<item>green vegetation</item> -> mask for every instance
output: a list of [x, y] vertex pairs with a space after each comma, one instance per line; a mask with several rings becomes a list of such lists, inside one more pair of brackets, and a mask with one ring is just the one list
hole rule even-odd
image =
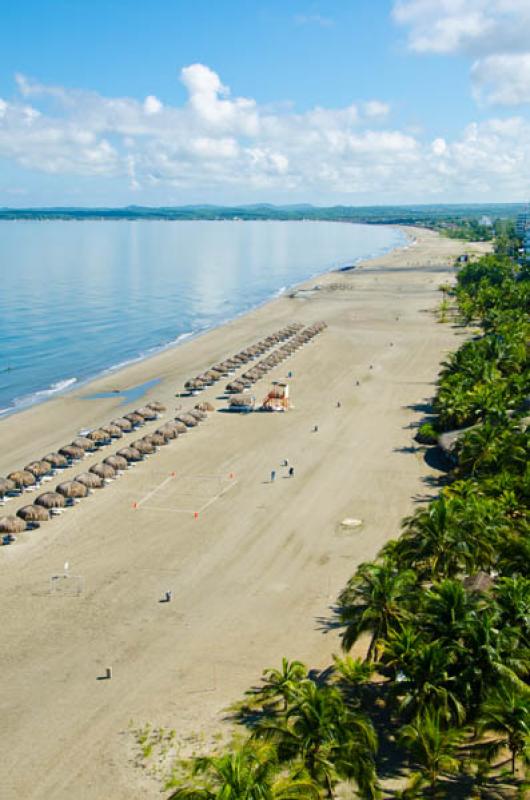
[[[530, 283], [528, 274], [505, 256], [487, 256], [460, 269], [454, 289], [442, 289], [454, 298], [462, 323], [478, 325], [480, 330], [442, 364], [431, 420], [419, 429], [424, 442], [454, 428], [461, 430], [439, 496], [404, 520], [400, 538], [388, 542], [374, 561], [360, 565], [339, 597], [338, 616], [345, 651], [362, 644], [365, 658], [337, 657], [327, 670], [309, 673], [303, 663], [284, 660], [280, 669], [265, 670], [261, 685], [252, 689], [238, 709], [237, 718], [250, 729], [246, 740], [217, 755], [184, 762], [171, 798], [332, 798], [336, 796], [367, 798], [511, 798], [527, 796], [526, 772], [530, 756], [530, 445], [527, 425], [530, 391]], [[409, 783], [400, 789], [381, 791], [388, 778]]]

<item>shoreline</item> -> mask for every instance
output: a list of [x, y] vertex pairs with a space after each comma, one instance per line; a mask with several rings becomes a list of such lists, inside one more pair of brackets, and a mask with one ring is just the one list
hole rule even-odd
[[[284, 414], [222, 414], [218, 384], [188, 402], [209, 401], [216, 409], [205, 422], [34, 532], [20, 534], [14, 545], [0, 549], [0, 601], [3, 610], [4, 680], [9, 689], [3, 702], [1, 744], [10, 757], [0, 769], [0, 782], [9, 798], [69, 800], [74, 793], [81, 800], [148, 800], [160, 797], [160, 782], [135, 766], [137, 747], [133, 731], [146, 724], [177, 730], [182, 745], [193, 750], [202, 741], [196, 732], [214, 733], [223, 727], [227, 708], [257, 682], [263, 670], [295, 657], [316, 668], [327, 666], [341, 646], [336, 629], [326, 627], [331, 605], [359, 563], [369, 560], [399, 530], [400, 520], [414, 509], [414, 498], [429, 496], [436, 470], [411, 443], [423, 404], [433, 392], [440, 362], [466, 333], [437, 322], [433, 312], [440, 301], [438, 286], [452, 275], [455, 256], [463, 252], [486, 252], [484, 248], [417, 230], [417, 245], [372, 261], [340, 276], [341, 289], [332, 289], [337, 272], [318, 279], [324, 289], [305, 301], [282, 297], [220, 329], [126, 371], [128, 386], [148, 380], [150, 371], [164, 379], [147, 395], [166, 404], [168, 420], [179, 400], [174, 395], [191, 375], [295, 320], [305, 325], [324, 319], [327, 330], [256, 384], [253, 393], [260, 398], [290, 371], [291, 410]], [[117, 415], [117, 397], [91, 402], [70, 395], [1, 421], [0, 476], [62, 445], [78, 428], [94, 428]], [[50, 594], [50, 577], [59, 574], [65, 561], [84, 586], [79, 596]], [[110, 448], [64, 471], [64, 481], [114, 451]], [[8, 502], [3, 513], [11, 514], [32, 495]], [[296, 471], [291, 479], [281, 465], [287, 458]], [[346, 519], [362, 520], [360, 528], [343, 527]], [[159, 602], [169, 589], [173, 592], [172, 603]], [[112, 666], [113, 680], [98, 680]]]
[[[148, 351], [108, 367], [97, 373], [79, 379], [74, 376], [52, 382], [46, 387], [13, 399], [10, 403], [17, 403], [0, 409], [0, 422], [63, 397], [75, 395], [82, 392], [90, 392], [92, 384], [116, 376], [133, 366], [143, 364], [167, 352], [175, 350], [183, 345], [215, 331], [220, 331], [227, 325], [266, 306], [282, 296], [301, 290], [308, 283], [328, 275], [339, 274], [346, 271], [353, 272], [359, 264], [383, 257], [393, 252], [405, 249], [411, 245], [412, 234], [407, 226], [393, 225], [384, 225], [400, 232], [405, 238], [404, 243], [388, 248], [383, 248], [380, 253], [366, 257], [359, 257], [352, 262], [352, 266], [345, 267], [332, 267], [323, 271], [317, 271], [301, 282], [297, 282], [282, 287], [252, 307], [243, 310], [232, 317], [210, 327], [181, 333], [174, 340], [153, 347]], [[39, 400], [31, 399], [43, 395]]]

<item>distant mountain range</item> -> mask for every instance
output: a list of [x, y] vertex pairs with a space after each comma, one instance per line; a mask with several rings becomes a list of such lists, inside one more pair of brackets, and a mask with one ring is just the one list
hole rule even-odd
[[333, 221], [375, 224], [405, 224], [428, 225], [463, 220], [477, 220], [484, 216], [494, 219], [500, 218], [513, 219], [524, 208], [524, 204], [442, 204], [399, 206], [372, 206], [358, 207], [341, 205], [326, 207], [319, 207], [308, 204], [283, 205], [261, 204], [238, 206], [192, 205], [173, 207], [157, 207], [131, 206], [119, 208], [52, 207], [42, 208], [0, 208], [0, 220], [165, 220], [169, 221], [188, 220], [310, 220]]

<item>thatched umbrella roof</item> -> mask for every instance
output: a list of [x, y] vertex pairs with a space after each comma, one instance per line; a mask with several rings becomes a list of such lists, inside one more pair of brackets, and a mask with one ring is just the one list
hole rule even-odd
[[90, 467], [89, 472], [94, 474], [104, 479], [113, 479], [116, 475], [116, 471], [110, 464], [106, 463], [99, 463]]
[[72, 442], [73, 445], [85, 451], [91, 451], [95, 449], [94, 442], [87, 436], [77, 436]]
[[203, 412], [211, 412], [215, 411], [215, 408], [210, 402], [204, 401], [200, 402], [195, 405], [195, 409], [196, 409]]
[[182, 422], [178, 419], [175, 419], [174, 423], [173, 423], [179, 435], [186, 433], [187, 433], [187, 426]]
[[15, 482], [9, 479], [5, 478], [0, 478], [0, 497], [3, 497], [7, 493], [15, 490], [16, 486]]
[[120, 456], [124, 458], [129, 462], [141, 461], [142, 455], [140, 451], [134, 447], [130, 446], [119, 450], [116, 455]]
[[195, 419], [199, 422], [204, 420], [207, 418], [207, 414], [204, 412], [196, 408], [194, 408], [185, 413], [187, 413], [187, 414]]
[[43, 506], [48, 509], [55, 508], [61, 508], [65, 506], [65, 499], [63, 495], [56, 491], [54, 492], [47, 492], [38, 496], [34, 502], [37, 505]]
[[165, 445], [168, 443], [168, 438], [162, 433], [155, 432], [144, 437], [144, 440], [150, 442], [153, 446], [157, 447]]
[[96, 442], [102, 442], [110, 440], [110, 434], [106, 431], [101, 428], [89, 431], [88, 437], [91, 441]]
[[185, 424], [186, 427], [195, 427], [198, 423], [196, 419], [189, 414], [183, 413], [174, 418], [179, 421]]
[[176, 423], [168, 421], [157, 429], [155, 433], [160, 433], [169, 439], [174, 439], [178, 437], [179, 430]]
[[69, 458], [75, 459], [79, 459], [83, 457], [85, 451], [83, 449], [72, 444], [59, 448], [59, 453]]
[[114, 424], [111, 423], [104, 425], [100, 429], [107, 434], [112, 438], [121, 438], [123, 435], [123, 430], [118, 426]]
[[55, 467], [62, 467], [67, 466], [68, 462], [64, 455], [57, 453], [51, 453], [45, 456], [43, 460], [51, 464]]
[[33, 473], [29, 472], [25, 470], [19, 470], [11, 473], [6, 477], [12, 481], [18, 486], [30, 486], [36, 484], [36, 479]]
[[125, 470], [128, 465], [128, 461], [124, 457], [117, 454], [106, 457], [103, 463], [108, 465], [115, 470]]
[[152, 408], [146, 406], [135, 410], [135, 413], [141, 417], [146, 420], [155, 420], [158, 416], [157, 412]]
[[104, 484], [103, 478], [96, 474], [92, 472], [85, 472], [75, 476], [74, 481], [84, 485], [89, 488], [102, 488]]
[[0, 533], [18, 533], [22, 532], [26, 530], [26, 525], [24, 521], [18, 517], [14, 516], [5, 516], [0, 519]]
[[50, 473], [52, 470], [52, 463], [42, 460], [43, 461], [39, 461], [33, 462], [24, 467], [24, 471], [30, 472], [37, 478]]
[[209, 380], [218, 381], [222, 376], [222, 372], [217, 371], [213, 369], [210, 369], [205, 373]]
[[143, 416], [136, 412], [132, 412], [125, 415], [124, 418], [130, 421], [132, 424], [134, 426], [143, 424], [145, 420]]
[[241, 381], [235, 381], [228, 383], [225, 388], [226, 391], [230, 393], [237, 392], [241, 392], [244, 387], [244, 383]]
[[229, 403], [230, 407], [252, 408], [255, 403], [255, 399], [253, 395], [246, 393], [248, 394], [243, 394], [233, 395], [230, 399]]
[[152, 401], [147, 404], [147, 408], [151, 408], [154, 410], [158, 413], [161, 413], [166, 411], [166, 406], [160, 402], [158, 401]]
[[17, 516], [26, 522], [40, 522], [50, 520], [50, 515], [48, 509], [41, 505], [27, 505], [17, 510]]
[[75, 480], [64, 482], [56, 486], [56, 491], [65, 498], [80, 498], [85, 497], [88, 493], [88, 487], [81, 483]]
[[123, 431], [127, 432], [131, 430], [133, 426], [131, 420], [124, 418], [119, 418], [112, 421], [110, 424], [119, 428]]
[[131, 446], [143, 454], [151, 454], [155, 452], [155, 447], [146, 437], [138, 440], [134, 441]]

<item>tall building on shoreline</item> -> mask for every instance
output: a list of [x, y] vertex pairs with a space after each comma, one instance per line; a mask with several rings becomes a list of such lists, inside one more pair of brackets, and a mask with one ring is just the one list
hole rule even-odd
[[517, 215], [516, 224], [516, 235], [522, 240], [522, 244], [525, 252], [526, 257], [530, 257], [530, 204], [528, 204], [523, 211]]

